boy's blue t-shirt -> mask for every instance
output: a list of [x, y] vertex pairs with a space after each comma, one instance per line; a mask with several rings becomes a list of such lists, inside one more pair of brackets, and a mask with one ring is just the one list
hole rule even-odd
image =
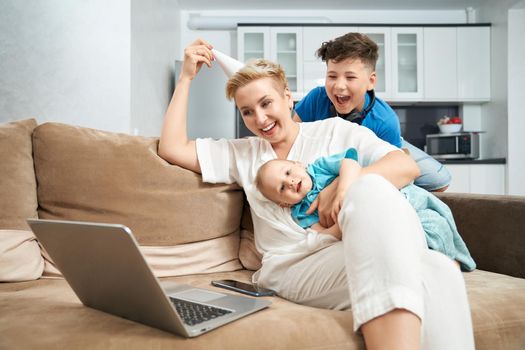
[[[382, 100], [376, 97], [374, 105], [364, 119], [362, 125], [373, 131], [378, 137], [391, 144], [397, 147], [401, 147], [401, 137], [399, 120], [394, 110], [386, 103]], [[330, 107], [332, 104], [328, 96], [324, 87], [320, 86], [310, 91], [303, 99], [296, 104], [295, 110], [303, 122], [307, 122], [319, 120], [323, 120], [330, 117]], [[365, 99], [365, 108], [370, 103], [370, 99], [367, 93]]]
[[341, 162], [344, 158], [352, 159], [357, 161], [357, 152], [355, 148], [350, 148], [344, 152], [336, 154], [331, 156], [319, 158], [307, 167], [307, 171], [312, 180], [312, 188], [307, 194], [302, 201], [298, 203], [291, 208], [291, 214], [295, 221], [303, 228], [307, 228], [319, 221], [319, 218], [317, 209], [311, 214], [306, 214], [306, 212], [315, 199], [323, 189], [327, 186], [339, 175]]

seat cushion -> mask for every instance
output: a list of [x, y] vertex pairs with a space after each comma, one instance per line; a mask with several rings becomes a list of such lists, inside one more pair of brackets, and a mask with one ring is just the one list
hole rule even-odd
[[32, 146], [32, 133], [37, 124], [36, 119], [29, 119], [10, 123], [0, 124], [0, 172], [1, 176], [0, 185], [0, 229], [7, 229], [30, 230], [25, 220], [28, 218], [37, 218], [37, 189], [34, 169], [33, 165]]
[[466, 283], [471, 310], [475, 336], [476, 349], [525, 349], [525, 279], [517, 278], [481, 270], [474, 270], [473, 272], [463, 273]]
[[[350, 312], [317, 309], [292, 303], [277, 297], [266, 297], [274, 302], [269, 308], [195, 338], [187, 339], [91, 309], [83, 307], [65, 281], [48, 279], [29, 282], [0, 284], [0, 348], [57, 348], [144, 349], [148, 348], [163, 349], [331, 349], [364, 349], [362, 337], [352, 331], [352, 317]], [[495, 349], [518, 350], [525, 349], [525, 280], [477, 270], [465, 275], [472, 312], [476, 346], [476, 350], [491, 350]], [[227, 293], [234, 293], [210, 286], [211, 280], [230, 278], [248, 282], [252, 272], [243, 270], [234, 272], [199, 275], [162, 279], [167, 282], [176, 281]]]
[[[348, 312], [316, 309], [291, 303], [278, 297], [267, 297], [274, 302], [270, 307], [195, 338], [188, 339], [88, 308], [83, 306], [64, 280], [46, 280], [6, 284], [0, 285], [0, 348], [5, 349], [61, 348], [76, 349], [183, 349], [187, 350], [234, 349], [266, 350], [271, 349], [346, 349], [355, 350], [364, 348], [361, 336], [352, 332], [352, 318]], [[247, 281], [252, 273], [245, 270], [231, 273], [223, 273], [189, 276], [165, 279], [162, 281], [176, 281], [210, 289], [217, 292], [233, 293], [210, 285], [211, 280], [230, 278]]]

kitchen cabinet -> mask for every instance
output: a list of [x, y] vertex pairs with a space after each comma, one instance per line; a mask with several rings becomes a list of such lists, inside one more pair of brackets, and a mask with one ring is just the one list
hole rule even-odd
[[490, 101], [490, 78], [491, 74], [490, 65], [490, 27], [485, 26], [481, 27], [457, 27], [457, 56], [458, 68], [457, 72], [458, 76], [458, 99], [462, 101]]
[[452, 180], [447, 192], [471, 193], [482, 194], [494, 194], [501, 195], [505, 194], [505, 164], [461, 164], [457, 165], [453, 164], [445, 164], [446, 168], [451, 174]]
[[362, 27], [344, 26], [340, 27], [303, 27], [303, 34], [304, 42], [303, 49], [304, 71], [304, 90], [305, 94], [313, 88], [324, 84], [324, 79], [326, 72], [326, 64], [315, 56], [315, 52], [323, 42], [350, 32], [360, 32], [369, 36], [378, 46], [379, 58], [376, 64], [377, 79], [375, 89], [376, 95], [383, 99], [393, 100], [397, 99], [406, 100], [420, 99], [422, 95], [422, 54], [421, 47], [422, 33], [421, 28], [406, 28], [374, 27], [366, 26]]
[[490, 26], [484, 25], [430, 26], [341, 26], [313, 25], [280, 27], [276, 26], [249, 26], [240, 25], [238, 29], [238, 58], [243, 61], [256, 57], [261, 57], [279, 62], [285, 69], [294, 98], [299, 99], [315, 87], [323, 85], [326, 72], [326, 64], [316, 57], [315, 52], [323, 42], [350, 32], [361, 32], [367, 35], [378, 44], [379, 58], [376, 66], [377, 78], [375, 90], [377, 96], [389, 102], [485, 102], [490, 100]]
[[326, 63], [316, 56], [316, 52], [324, 41], [328, 41], [345, 34], [349, 32], [353, 32], [357, 31], [358, 27], [334, 26], [336, 27], [325, 26], [321, 27], [315, 26], [305, 26], [303, 29], [303, 51], [302, 55], [303, 61], [303, 90], [305, 94], [317, 86], [323, 86], [324, 84], [326, 72]]
[[360, 27], [358, 31], [370, 37], [378, 46], [379, 55], [378, 60], [376, 63], [376, 76], [377, 74], [376, 84], [374, 89], [377, 96], [383, 99], [393, 97], [392, 72], [392, 52], [391, 27]]
[[484, 102], [490, 100], [490, 27], [482, 26], [475, 27], [424, 27], [424, 101], [448, 101], [471, 102]]
[[392, 79], [393, 89], [392, 100], [421, 100], [423, 96], [423, 28], [417, 27], [392, 27], [391, 35], [392, 39]]
[[423, 29], [424, 34], [424, 47], [423, 51], [424, 59], [424, 94], [425, 100], [435, 100], [439, 101], [448, 100], [456, 100], [458, 96], [457, 51], [457, 29], [454, 27], [429, 27]]
[[237, 31], [238, 41], [238, 60], [245, 62], [254, 58], [259, 58], [270, 59], [270, 27], [251, 27], [239, 27]]
[[303, 92], [303, 50], [302, 27], [246, 26], [240, 26], [237, 31], [238, 53], [238, 59], [244, 62], [253, 58], [264, 58], [278, 63], [283, 66], [287, 77], [290, 90], [293, 92]]

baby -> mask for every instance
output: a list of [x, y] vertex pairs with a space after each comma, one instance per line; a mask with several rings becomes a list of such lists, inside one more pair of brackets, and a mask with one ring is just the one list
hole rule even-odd
[[[255, 181], [256, 186], [265, 197], [283, 207], [290, 207], [291, 214], [296, 223], [305, 229], [310, 228], [318, 232], [332, 235], [340, 240], [342, 234], [336, 220], [345, 194], [350, 185], [359, 177], [362, 169], [358, 161], [357, 152], [353, 147], [345, 152], [326, 157], [321, 157], [307, 167], [303, 164], [295, 161], [274, 159], [267, 162], [259, 168]], [[423, 228], [429, 248], [439, 251], [460, 263], [463, 270], [472, 271], [476, 266], [465, 244], [457, 231], [452, 214], [448, 206], [431, 193], [414, 185], [409, 185], [400, 190], [417, 212]], [[320, 192], [333, 181], [339, 176], [339, 182], [337, 186], [335, 202], [337, 203], [333, 210], [332, 215], [336, 223], [332, 226], [327, 228], [320, 225], [317, 209], [311, 214], [306, 213], [308, 209]]]
[[338, 205], [334, 213], [336, 217], [341, 206], [343, 197], [351, 183], [359, 176], [361, 167], [357, 162], [357, 151], [352, 148], [345, 152], [328, 157], [321, 157], [307, 168], [304, 164], [295, 161], [274, 159], [267, 162], [260, 167], [256, 176], [255, 183], [260, 192], [268, 199], [278, 204], [282, 207], [290, 207], [292, 216], [297, 223], [305, 229], [309, 227], [316, 231], [332, 235], [341, 240], [341, 232], [336, 219], [334, 225], [328, 228], [319, 225], [319, 219], [317, 209], [311, 215], [306, 212], [321, 190], [330, 184], [335, 178], [339, 176], [336, 199]]

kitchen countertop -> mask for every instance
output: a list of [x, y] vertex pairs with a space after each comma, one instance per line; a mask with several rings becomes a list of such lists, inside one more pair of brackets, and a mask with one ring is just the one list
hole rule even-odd
[[488, 158], [486, 159], [478, 159], [472, 160], [472, 159], [450, 160], [438, 160], [443, 164], [449, 165], [460, 164], [506, 164], [506, 158]]

